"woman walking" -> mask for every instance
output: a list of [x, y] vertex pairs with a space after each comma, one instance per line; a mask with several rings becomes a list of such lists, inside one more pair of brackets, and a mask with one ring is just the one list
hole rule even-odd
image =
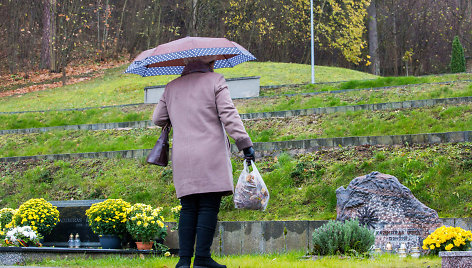
[[233, 185], [232, 168], [230, 158], [230, 144], [226, 133], [233, 138], [239, 150], [243, 150], [245, 158], [254, 160], [255, 156], [252, 142], [246, 131], [238, 113], [231, 99], [229, 91], [223, 75], [214, 73], [213, 69], [216, 57], [210, 56], [186, 59], [186, 65], [181, 76], [168, 84], [153, 114], [153, 123], [162, 127], [170, 123], [173, 128], [172, 157], [173, 179], [177, 195], [182, 205], [179, 223], [179, 253], [180, 259], [176, 267], [190, 267], [192, 258], [195, 252], [194, 268], [213, 267], [227, 267], [216, 262], [211, 258], [210, 249], [215, 231], [220, 204], [222, 196], [233, 194]]

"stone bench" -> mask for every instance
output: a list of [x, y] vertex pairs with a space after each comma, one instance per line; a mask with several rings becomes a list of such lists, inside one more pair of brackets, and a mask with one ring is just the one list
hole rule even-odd
[[[230, 93], [232, 99], [240, 98], [257, 97], [259, 96], [260, 88], [260, 77], [243, 77], [239, 78], [234, 78], [226, 79]], [[160, 85], [156, 86], [144, 87], [144, 104], [151, 104], [158, 103], [165, 89], [165, 85]]]

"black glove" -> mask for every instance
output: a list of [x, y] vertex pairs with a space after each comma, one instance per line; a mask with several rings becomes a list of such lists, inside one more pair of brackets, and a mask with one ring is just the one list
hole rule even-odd
[[250, 147], [246, 147], [248, 148], [243, 149], [244, 157], [249, 165], [251, 164], [251, 160], [255, 162], [255, 151], [252, 146]]

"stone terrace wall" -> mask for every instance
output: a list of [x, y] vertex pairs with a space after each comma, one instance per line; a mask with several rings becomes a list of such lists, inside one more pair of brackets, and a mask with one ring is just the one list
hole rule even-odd
[[[392, 145], [415, 144], [449, 143], [460, 142], [472, 142], [472, 131], [460, 131], [458, 132], [434, 133], [401, 135], [379, 136], [343, 137], [337, 138], [325, 138], [305, 140], [286, 141], [274, 142], [254, 143], [254, 148], [258, 156], [263, 156], [283, 153], [298, 154], [315, 151], [322, 148], [333, 147], [340, 147], [367, 145]], [[65, 154], [43, 155], [30, 156], [8, 157], [0, 158], [0, 162], [15, 162], [23, 160], [63, 160], [83, 158], [114, 158], [118, 157], [125, 158], [142, 158], [148, 155], [151, 149], [138, 149], [136, 150], [131, 150], [100, 152]], [[231, 148], [231, 153], [241, 156], [236, 146], [232, 143]]]
[[[245, 120], [254, 119], [258, 119], [278, 117], [287, 117], [302, 116], [318, 114], [327, 114], [339, 112], [343, 112], [365, 110], [373, 110], [405, 109], [412, 108], [429, 107], [437, 105], [458, 105], [472, 102], [472, 97], [459, 97], [455, 98], [449, 98], [407, 101], [399, 102], [368, 104], [344, 106], [326, 107], [283, 111], [267, 112], [240, 114], [241, 119]], [[145, 121], [139, 121], [112, 123], [87, 124], [47, 127], [37, 128], [0, 130], [0, 135], [10, 134], [31, 133], [35, 133], [66, 130], [97, 130], [131, 128], [145, 128], [156, 127], [150, 119]]]
[[[260, 254], [293, 251], [308, 251], [313, 248], [312, 239], [312, 234], [314, 230], [328, 221], [240, 221], [234, 222], [226, 221], [218, 222], [217, 231], [214, 237], [212, 248], [213, 254], [222, 255], [245, 254]], [[467, 230], [472, 230], [472, 218], [442, 218], [443, 225], [449, 226], [460, 227]], [[178, 233], [169, 231], [166, 239], [165, 244], [171, 248], [178, 248]], [[175, 223], [169, 223], [169, 230], [173, 227]]]

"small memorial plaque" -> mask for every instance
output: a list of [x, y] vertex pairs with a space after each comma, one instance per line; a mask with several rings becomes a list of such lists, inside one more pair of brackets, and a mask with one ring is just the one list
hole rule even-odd
[[347, 188], [341, 187], [336, 190], [337, 200], [337, 220], [358, 219], [360, 223], [375, 230], [375, 246], [384, 249], [389, 242], [395, 251], [404, 243], [408, 249], [422, 246], [422, 242], [429, 234], [442, 225], [440, 220], [436, 211], [426, 206], [416, 199], [408, 188], [403, 185], [393, 176], [376, 172], [353, 179]]
[[49, 201], [52, 205], [56, 206], [60, 214], [60, 221], [54, 228], [50, 234], [44, 237], [44, 246], [67, 247], [70, 234], [79, 234], [81, 243], [81, 247], [100, 247], [98, 235], [93, 233], [89, 225], [88, 220], [85, 214], [86, 211], [92, 204], [104, 201], [105, 200], [74, 200], [70, 201]]

